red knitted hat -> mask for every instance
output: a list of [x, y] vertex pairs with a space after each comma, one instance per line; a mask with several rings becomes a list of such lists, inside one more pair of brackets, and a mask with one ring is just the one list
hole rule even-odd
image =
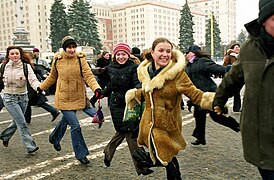
[[128, 44], [124, 43], [119, 43], [115, 45], [113, 51], [113, 53], [114, 57], [117, 52], [123, 50], [121, 51], [125, 51], [130, 57], [130, 50], [131, 50]]

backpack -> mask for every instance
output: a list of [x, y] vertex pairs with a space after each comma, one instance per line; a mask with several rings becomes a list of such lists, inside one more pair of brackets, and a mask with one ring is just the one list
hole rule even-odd
[[[1, 92], [3, 88], [4, 90], [4, 86], [3, 77], [4, 71], [6, 64], [7, 63], [2, 63], [0, 69], [0, 92]], [[27, 84], [28, 82], [28, 70], [27, 63], [23, 62], [22, 61], [23, 65], [23, 68], [24, 74], [27, 80]]]

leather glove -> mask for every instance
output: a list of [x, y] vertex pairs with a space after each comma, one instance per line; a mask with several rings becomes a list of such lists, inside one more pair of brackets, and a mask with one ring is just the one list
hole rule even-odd
[[102, 90], [98, 88], [99, 89], [96, 89], [94, 93], [95, 93], [95, 98], [98, 99], [102, 99], [104, 97], [102, 93]]
[[37, 87], [37, 93], [42, 94], [43, 92], [43, 90], [39, 87]]

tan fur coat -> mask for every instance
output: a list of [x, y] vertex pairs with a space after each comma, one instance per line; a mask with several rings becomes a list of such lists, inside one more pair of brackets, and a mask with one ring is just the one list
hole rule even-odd
[[[155, 163], [157, 157], [163, 165], [167, 165], [171, 161], [173, 157], [177, 155], [180, 150], [185, 149], [187, 144], [182, 133], [182, 113], [180, 105], [182, 98], [182, 94], [183, 94], [190, 98], [194, 104], [200, 104], [205, 93], [195, 87], [187, 75], [184, 70], [185, 62], [185, 56], [178, 50], [172, 52], [172, 59], [168, 65], [157, 75], [152, 79], [149, 78], [148, 68], [154, 60], [144, 60], [139, 66], [137, 70], [138, 72], [138, 77], [142, 84], [142, 90], [133, 89], [128, 91], [126, 94], [126, 101], [130, 107], [136, 103], [134, 99], [135, 95], [140, 101], [141, 97], [141, 93], [143, 93], [145, 98], [145, 109], [140, 124], [140, 128], [138, 138], [138, 145], [148, 147], [151, 158]], [[206, 105], [210, 108], [212, 102]], [[211, 98], [213, 99], [214, 94]]]

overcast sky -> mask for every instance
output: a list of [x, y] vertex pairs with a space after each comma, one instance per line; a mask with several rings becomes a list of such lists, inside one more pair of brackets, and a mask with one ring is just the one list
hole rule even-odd
[[[238, 35], [242, 29], [246, 29], [244, 27], [244, 24], [258, 17], [258, 6], [259, 0], [236, 0], [237, 4], [236, 11], [236, 17], [237, 15], [236, 22], [237, 29], [236, 31]], [[131, 0], [91, 0], [91, 2], [101, 3], [106, 2], [112, 2], [116, 4], [128, 2]], [[164, 0], [166, 1], [182, 5], [186, 2], [183, 0]]]

